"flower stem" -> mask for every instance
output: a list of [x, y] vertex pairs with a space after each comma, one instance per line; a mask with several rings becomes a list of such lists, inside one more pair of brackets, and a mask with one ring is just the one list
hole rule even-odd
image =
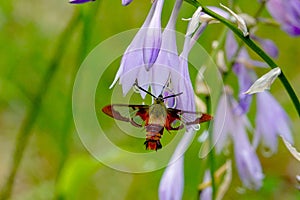
[[[209, 132], [209, 147], [210, 151], [209, 156], [210, 176], [211, 178], [212, 196], [212, 200], [214, 200], [216, 196], [216, 187], [215, 174], [214, 176], [215, 170], [215, 163], [214, 150], [213, 146], [214, 144], [213, 140], [212, 127], [209, 125], [212, 123], [208, 122], [207, 124]], [[205, 98], [207, 107], [207, 113], [210, 114], [211, 112], [211, 100], [209, 95], [208, 94]]]
[[[233, 24], [231, 22], [202, 5], [196, 0], [184, 0], [188, 3], [196, 7], [202, 6], [202, 11], [211, 16], [217, 19], [229, 28], [248, 46], [259, 56], [273, 69], [279, 66], [266, 54], [266, 53], [249, 38], [249, 36], [245, 37], [244, 37], [242, 32]], [[278, 76], [283, 85], [288, 93], [290, 97], [299, 116], [300, 118], [300, 103], [298, 98], [294, 90], [286, 77], [282, 71], [281, 74]]]
[[10, 198], [15, 178], [20, 164], [26, 147], [34, 124], [36, 120], [42, 104], [42, 98], [46, 93], [57, 69], [58, 69], [59, 63], [61, 59], [70, 38], [70, 36], [74, 29], [76, 28], [79, 21], [79, 13], [75, 12], [68, 25], [62, 34], [59, 40], [57, 48], [54, 55], [44, 76], [37, 92], [21, 126], [20, 132], [18, 133], [16, 141], [16, 145], [15, 150], [13, 156], [12, 166], [9, 173], [8, 178], [4, 186], [1, 191], [0, 196], [0, 200], [4, 200]]
[[72, 96], [74, 83], [77, 71], [84, 59], [87, 55], [90, 49], [92, 31], [94, 22], [98, 18], [95, 18], [99, 9], [99, 5], [102, 1], [95, 2], [96, 5], [88, 9], [81, 9], [81, 20], [83, 24], [82, 30], [80, 38], [80, 43], [78, 49], [78, 53], [76, 63], [73, 68], [71, 74], [71, 80], [68, 87], [67, 93], [67, 97], [65, 105], [66, 110], [65, 111], [65, 116], [63, 126], [61, 131], [60, 145], [62, 156], [60, 159], [58, 172], [57, 175], [57, 180], [60, 177], [66, 160], [69, 155], [69, 141], [70, 141], [69, 137], [73, 128], [74, 130], [72, 107]]

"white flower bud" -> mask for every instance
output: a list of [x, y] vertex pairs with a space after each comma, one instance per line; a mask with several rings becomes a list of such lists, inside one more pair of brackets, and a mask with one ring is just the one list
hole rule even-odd
[[281, 73], [281, 69], [278, 67], [276, 68], [275, 68], [270, 71], [255, 81], [251, 87], [243, 94], [252, 94], [260, 92], [263, 92], [265, 90], [269, 90], [271, 85], [280, 74]]
[[222, 7], [230, 13], [235, 19], [235, 23], [237, 23], [238, 27], [243, 33], [244, 37], [248, 36], [249, 34], [245, 20], [240, 16], [235, 13], [230, 9], [222, 4], [219, 5]]

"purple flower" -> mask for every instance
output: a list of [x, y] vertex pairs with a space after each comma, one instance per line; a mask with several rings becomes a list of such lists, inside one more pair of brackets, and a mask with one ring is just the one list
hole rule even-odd
[[169, 165], [166, 169], [160, 182], [159, 191], [159, 199], [162, 200], [178, 200], [182, 199], [183, 190], [184, 182], [184, 171], [183, 166], [184, 162], [183, 158], [185, 158], [182, 156], [177, 160], [173, 163]]
[[181, 76], [179, 79], [178, 86], [177, 84], [178, 91], [182, 91], [184, 93], [178, 97], [178, 104], [177, 108], [191, 111], [195, 111], [196, 109], [194, 98], [194, 92], [189, 73], [188, 66], [188, 55], [195, 42], [201, 35], [204, 30], [207, 26], [207, 22], [203, 22], [200, 26], [195, 32], [193, 36], [191, 35], [186, 35], [183, 50], [179, 57], [179, 68]]
[[245, 129], [244, 125], [241, 123], [237, 123], [236, 126], [236, 130], [232, 133], [232, 137], [234, 141], [234, 145], [235, 159], [238, 171], [239, 176], [244, 186], [250, 189], [258, 190], [262, 185], [262, 180], [264, 177], [259, 159], [258, 158], [253, 147], [250, 145]]
[[188, 129], [183, 136], [181, 140], [177, 146], [167, 167], [164, 173], [160, 182], [159, 189], [159, 199], [162, 200], [178, 200], [182, 199], [183, 190], [184, 186], [184, 157], [183, 155], [190, 144], [195, 135], [195, 134], [193, 129]]
[[252, 96], [250, 95], [245, 95], [244, 92], [251, 86], [254, 81], [256, 77], [256, 76], [252, 70], [247, 69], [244, 65], [240, 63], [236, 63], [235, 65], [234, 63], [233, 69], [232, 69], [237, 76], [238, 77], [239, 87], [239, 105], [241, 109], [240, 111], [243, 113], [247, 113], [251, 104], [252, 98]]
[[[212, 187], [210, 186], [204, 189], [205, 190], [200, 191], [200, 194], [199, 199], [202, 200], [211, 200], [212, 198]], [[204, 175], [204, 179], [203, 182], [206, 182], [211, 181], [210, 171], [208, 170], [206, 170]]]
[[[244, 92], [252, 85], [256, 78], [256, 74], [255, 73], [251, 68], [253, 66], [266, 67], [266, 64], [262, 62], [254, 60], [251, 59], [246, 49], [244, 47], [237, 56], [236, 60], [232, 68], [238, 79], [239, 85], [239, 105], [241, 109], [240, 111], [243, 113], [247, 113], [251, 104], [252, 98], [253, 97], [249, 95], [245, 95]], [[229, 32], [227, 36], [226, 44], [225, 44], [227, 59], [229, 60], [233, 59], [233, 58], [235, 54], [238, 49], [238, 45], [232, 33], [233, 32]]]
[[69, 0], [69, 3], [74, 4], [80, 4], [89, 2], [94, 1], [96, 0]]
[[233, 141], [236, 163], [239, 175], [242, 181], [244, 186], [250, 189], [257, 189], [261, 188], [263, 176], [261, 166], [253, 147], [250, 144], [247, 134], [247, 128], [249, 129], [251, 126], [246, 116], [236, 109], [240, 107], [230, 94], [228, 87], [225, 92], [221, 97], [219, 103], [215, 116], [213, 131], [213, 137], [217, 153], [220, 153], [227, 143], [229, 138]]
[[[131, 43], [126, 50], [123, 56], [120, 67], [111, 86], [112, 87], [117, 81], [120, 77], [120, 84], [122, 84], [124, 96], [133, 85], [137, 78], [143, 79], [143, 77], [149, 77], [149, 75], [143, 71], [148, 71], [152, 66], [156, 60], [161, 46], [161, 13], [164, 1], [165, 0], [156, 0], [153, 4], [149, 13], [143, 25], [136, 35]], [[148, 89], [149, 87], [141, 85], [144, 88]]]
[[147, 87], [144, 89], [148, 89], [148, 84], [151, 84], [152, 93], [157, 96], [160, 94], [163, 86], [170, 77], [172, 79], [170, 87], [175, 89], [178, 81], [174, 80], [179, 76], [179, 60], [176, 41], [176, 37], [175, 26], [178, 13], [182, 4], [182, 0], [176, 0], [173, 10], [167, 25], [163, 32], [162, 37], [161, 49], [160, 50], [156, 61], [149, 71], [144, 71], [143, 75], [138, 77], [138, 82], [140, 85], [144, 85]]
[[122, 5], [125, 6], [129, 5], [133, 0], [122, 0]]
[[[251, 59], [246, 49], [244, 47], [237, 56], [237, 57], [234, 62], [238, 62], [243, 64], [247, 67], [249, 68], [253, 67], [253, 66], [266, 68], [267, 66], [267, 64], [263, 62]], [[234, 37], [233, 33], [230, 30], [227, 35], [225, 46], [226, 52], [226, 56], [229, 61], [230, 61], [235, 58], [234, 57], [238, 49], [238, 44]]]
[[281, 28], [290, 35], [293, 36], [299, 36], [300, 34], [300, 1], [298, 0], [269, 0], [266, 5], [268, 10], [274, 19], [278, 21], [281, 25]]
[[180, 71], [181, 77], [180, 77], [178, 86], [177, 91], [181, 91], [183, 92], [178, 98], [178, 105], [177, 107], [178, 109], [182, 109], [190, 111], [194, 111], [196, 110], [194, 98], [194, 92], [190, 77], [188, 69], [188, 63], [187, 58], [185, 58], [182, 54], [180, 57]]
[[[146, 69], [149, 70], [152, 66], [156, 60], [161, 46], [161, 18], [161, 14], [164, 1], [165, 0], [156, 0], [153, 4], [154, 7], [155, 5], [155, 10], [151, 19], [149, 23], [146, 27], [148, 29], [144, 32], [143, 47], [143, 59]], [[144, 27], [140, 28], [143, 29], [143, 28]]]
[[274, 58], [277, 58], [279, 53], [279, 51], [277, 47], [273, 41], [269, 39], [263, 39], [253, 35], [252, 34], [251, 38], [257, 41], [261, 44], [262, 47], [266, 52], [267, 53]]
[[260, 141], [262, 142], [264, 146], [271, 154], [276, 152], [278, 144], [277, 136], [283, 136], [289, 143], [293, 144], [293, 140], [289, 126], [290, 125], [290, 121], [287, 115], [280, 105], [272, 95], [268, 92], [263, 92], [261, 93], [257, 93], [257, 107], [256, 122], [256, 126], [255, 135], [253, 141], [254, 146], [257, 147]]

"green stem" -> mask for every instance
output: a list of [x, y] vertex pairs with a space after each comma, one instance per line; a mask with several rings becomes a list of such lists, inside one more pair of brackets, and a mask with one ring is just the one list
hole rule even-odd
[[[61, 156], [59, 164], [58, 172], [57, 173], [56, 182], [60, 182], [63, 176], [64, 168], [67, 159], [69, 155], [69, 146], [70, 140], [69, 136], [74, 128], [72, 108], [72, 96], [74, 83], [78, 69], [82, 63], [89, 51], [90, 41], [92, 33], [93, 28], [94, 20], [96, 20], [95, 15], [96, 16], [100, 6], [99, 5], [101, 1], [97, 1], [95, 6], [86, 9], [84, 8], [81, 9], [81, 21], [83, 22], [82, 33], [81, 31], [80, 41], [77, 54], [78, 52], [76, 63], [73, 68], [71, 74], [71, 80], [68, 87], [66, 103], [65, 104], [65, 114], [63, 126], [61, 132], [61, 137], [59, 141], [60, 142]], [[67, 198], [64, 193], [61, 193], [60, 188], [56, 187], [54, 199], [63, 199]]]
[[[209, 156], [210, 174], [211, 179], [212, 195], [212, 200], [214, 200], [216, 196], [216, 187], [215, 174], [214, 176], [215, 170], [215, 163], [214, 150], [213, 146], [214, 144], [213, 140], [212, 127], [210, 126], [211, 124], [209, 121], [207, 124], [209, 132], [209, 147], [210, 151]], [[207, 108], [207, 113], [210, 114], [211, 112], [211, 100], [209, 95], [205, 97]]]
[[34, 124], [36, 120], [42, 104], [42, 98], [46, 93], [52, 80], [54, 75], [58, 68], [60, 61], [68, 43], [71, 34], [78, 23], [80, 18], [78, 12], [75, 12], [64, 32], [62, 34], [58, 43], [58, 45], [54, 55], [44, 76], [41, 83], [37, 93], [32, 102], [23, 122], [21, 126], [20, 131], [17, 136], [15, 150], [13, 156], [12, 166], [9, 173], [8, 178], [4, 186], [1, 191], [0, 196], [0, 200], [4, 200], [10, 198], [15, 178], [20, 164], [23, 156], [24, 151], [28, 143], [29, 137], [32, 130]]
[[59, 170], [58, 168], [57, 179], [59, 179], [66, 160], [68, 156], [69, 152], [68, 148], [69, 146], [69, 140], [70, 142], [69, 136], [74, 127], [73, 123], [72, 112], [72, 98], [73, 86], [78, 69], [89, 51], [90, 40], [91, 38], [93, 28], [94, 20], [98, 19], [95, 17], [100, 7], [99, 5], [101, 1], [100, 0], [94, 3], [97, 4], [90, 8], [86, 9], [82, 8], [81, 11], [81, 21], [84, 23], [80, 37], [81, 39], [78, 49], [78, 54], [76, 63], [71, 73], [71, 80], [68, 87], [67, 97], [65, 105], [66, 110], [65, 114], [64, 121], [61, 133], [60, 145], [62, 156], [60, 159]]
[[[246, 44], [259, 56], [273, 69], [277, 67], [279, 66], [266, 54], [266, 53], [249, 38], [249, 36], [245, 37], [243, 35], [241, 31], [233, 24], [229, 21], [223, 17], [217, 14], [204, 6], [197, 1], [195, 0], [184, 0], [188, 3], [196, 7], [202, 6], [202, 11], [213, 17], [218, 20], [224, 24], [229, 28]], [[300, 118], [300, 103], [298, 98], [294, 90], [287, 79], [283, 72], [280, 72], [282, 73], [278, 76], [289, 95]]]

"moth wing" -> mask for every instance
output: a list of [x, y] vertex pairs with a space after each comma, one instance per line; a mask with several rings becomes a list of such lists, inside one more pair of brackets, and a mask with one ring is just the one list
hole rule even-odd
[[133, 126], [140, 127], [144, 126], [147, 122], [149, 117], [149, 106], [147, 105], [138, 105], [118, 104], [111, 104], [113, 105], [108, 105], [102, 108], [102, 111], [109, 116], [115, 119], [126, 122], [130, 122]]
[[211, 115], [199, 112], [185, 111], [177, 109], [169, 108], [167, 110], [167, 121], [165, 126], [167, 130], [177, 130], [181, 129], [186, 125], [200, 124], [201, 123], [212, 120], [213, 117]]

